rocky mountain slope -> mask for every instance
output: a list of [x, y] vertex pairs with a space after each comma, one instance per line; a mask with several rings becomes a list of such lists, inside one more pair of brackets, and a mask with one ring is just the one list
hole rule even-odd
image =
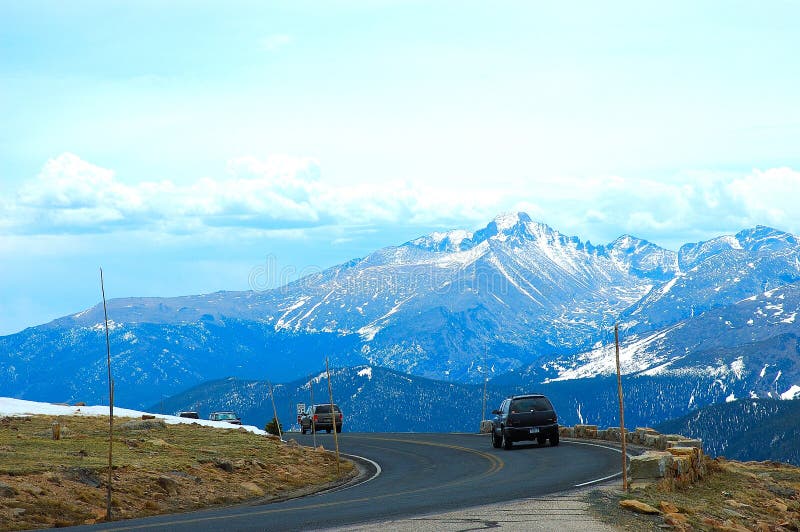
[[[173, 298], [127, 298], [108, 301], [117, 399], [125, 406], [144, 406], [210, 379], [230, 377], [288, 382], [318, 370], [327, 356], [337, 368], [369, 364], [416, 376], [461, 383], [478, 383], [488, 376], [518, 386], [607, 375], [613, 368], [610, 325], [618, 315], [622, 319], [624, 372], [668, 381], [678, 379], [713, 388], [699, 395], [715, 397], [720, 393], [781, 395], [800, 382], [796, 361], [798, 328], [794, 318], [799, 303], [796, 283], [800, 282], [800, 246], [793, 235], [762, 227], [682, 247], [677, 254], [628, 235], [600, 247], [563, 234], [520, 213], [498, 217], [481, 230], [434, 233], [303, 278], [284, 287], [262, 292], [229, 292]], [[102, 306], [98, 306], [0, 339], [0, 378], [8, 395], [32, 399], [97, 401], [107, 392]], [[681, 408], [699, 403], [690, 396], [674, 399]]]

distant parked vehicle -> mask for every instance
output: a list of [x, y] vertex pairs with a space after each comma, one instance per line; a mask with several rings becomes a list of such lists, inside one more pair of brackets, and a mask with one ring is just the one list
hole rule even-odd
[[540, 394], [529, 394], [527, 395], [518, 395], [507, 398], [503, 401], [499, 409], [492, 411], [495, 417], [492, 421], [492, 443], [495, 448], [503, 447], [507, 450], [511, 449], [515, 441], [535, 440], [540, 445], [544, 445], [548, 439], [551, 446], [557, 446], [559, 442], [559, 431], [556, 412], [548, 398]]
[[309, 431], [314, 432], [321, 430], [325, 430], [329, 433], [335, 428], [336, 432], [341, 432], [343, 424], [343, 414], [336, 403], [333, 406], [334, 414], [331, 414], [331, 404], [310, 405], [300, 417], [301, 434], [305, 434]]
[[177, 417], [196, 419], [200, 419], [199, 413], [195, 411], [182, 411], [177, 413]]
[[235, 412], [231, 411], [220, 411], [216, 412], [211, 412], [209, 419], [213, 421], [224, 421], [232, 424], [241, 425], [242, 423], [240, 419]]

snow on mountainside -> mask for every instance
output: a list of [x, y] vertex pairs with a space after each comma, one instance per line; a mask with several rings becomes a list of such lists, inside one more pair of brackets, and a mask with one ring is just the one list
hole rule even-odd
[[[738, 382], [746, 391], [746, 397], [794, 398], [800, 386], [800, 329], [795, 319], [800, 310], [800, 282], [771, 290], [683, 321], [655, 332], [640, 335], [623, 330], [620, 353], [622, 374], [684, 378], [690, 376], [695, 378], [706, 377], [713, 382], [727, 376]], [[613, 343], [605, 343], [588, 352], [570, 356], [558, 357], [543, 365], [527, 368], [524, 373], [544, 378], [545, 382], [586, 378], [614, 374], [616, 369]]]
[[[694, 323], [711, 324], [713, 313], [736, 307], [738, 301], [800, 280], [797, 238], [764, 226], [684, 247], [678, 254], [629, 235], [599, 246], [563, 234], [521, 213], [502, 215], [476, 231], [457, 230], [434, 233], [316, 273], [279, 288], [261, 292], [228, 292], [171, 298], [110, 299], [111, 338], [119, 400], [138, 407], [204, 381], [229, 376], [252, 378], [262, 375], [285, 382], [318, 369], [327, 355], [338, 367], [372, 364], [419, 376], [459, 382], [478, 382], [488, 375], [531, 373], [541, 380], [594, 375], [608, 370], [599, 346], [610, 340], [606, 326], [621, 314], [628, 343], [624, 354], [628, 371], [654, 371], [658, 367], [679, 369], [678, 360], [716, 356], [715, 351], [759, 344], [779, 353], [798, 328], [787, 305], [778, 326], [748, 315], [762, 335], [735, 334], [717, 326], [738, 317], [715, 322], [709, 339]], [[85, 401], [101, 399], [106, 382], [101, 305], [0, 339], [0, 378], [10, 394], [20, 397]], [[691, 364], [715, 367], [716, 363], [698, 359]], [[785, 368], [781, 382], [794, 370]]]
[[699, 314], [713, 308], [728, 305], [747, 297], [762, 293], [772, 288], [800, 281], [800, 244], [796, 236], [763, 226], [742, 231], [734, 236], [723, 236], [704, 242], [683, 245], [677, 254], [678, 270], [672, 279], [654, 288], [647, 296], [623, 313], [622, 319], [627, 327], [635, 332], [652, 330]]

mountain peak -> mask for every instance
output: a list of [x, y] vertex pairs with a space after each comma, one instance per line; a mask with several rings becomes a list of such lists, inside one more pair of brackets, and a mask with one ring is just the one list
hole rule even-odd
[[522, 240], [534, 239], [543, 236], [546, 238], [550, 235], [555, 235], [558, 233], [548, 226], [539, 222], [534, 222], [528, 214], [523, 212], [518, 212], [514, 213], [507, 213], [499, 215], [494, 219], [485, 227], [475, 233], [472, 240], [475, 244], [493, 238], [504, 240], [509, 237], [516, 237]]
[[797, 245], [797, 240], [795, 236], [789, 233], [763, 225], [758, 225], [753, 228], [743, 230], [736, 234], [735, 238], [740, 242], [743, 247], [750, 249], [758, 249], [766, 245], [774, 244], [781, 245]]
[[493, 222], [497, 228], [498, 232], [504, 232], [519, 225], [532, 222], [532, 220], [528, 214], [523, 212], [507, 212], [501, 214], [494, 218]]
[[795, 235], [766, 226], [758, 225], [753, 228], [743, 230], [734, 235], [724, 235], [693, 244], [686, 244], [679, 249], [679, 259], [682, 270], [686, 270], [711, 257], [725, 253], [735, 252], [740, 254], [770, 250], [774, 252], [781, 250], [794, 250], [800, 243]]

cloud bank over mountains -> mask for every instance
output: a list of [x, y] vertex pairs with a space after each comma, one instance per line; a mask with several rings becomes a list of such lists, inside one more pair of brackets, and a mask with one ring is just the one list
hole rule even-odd
[[145, 180], [129, 184], [118, 179], [113, 169], [101, 167], [69, 152], [47, 161], [38, 175], [23, 183], [0, 211], [0, 226], [7, 235], [44, 235], [104, 233], [132, 230], [180, 234], [202, 233], [212, 229], [301, 230], [318, 226], [420, 225], [424, 233], [431, 227], [461, 227], [490, 218], [502, 210], [525, 210], [535, 218], [586, 237], [615, 236], [626, 232], [657, 241], [687, 241], [758, 224], [770, 225], [794, 232], [800, 231], [800, 215], [795, 211], [796, 191], [800, 189], [800, 172], [788, 167], [753, 171], [745, 175], [705, 172], [688, 172], [668, 180], [639, 179], [630, 177], [557, 177], [527, 181], [503, 181], [489, 175], [484, 183], [456, 187], [411, 181], [382, 182], [377, 168], [374, 181], [340, 186], [326, 181], [319, 163], [312, 158], [272, 155], [262, 159], [250, 156], [229, 160], [224, 177], [202, 177], [191, 183]]

